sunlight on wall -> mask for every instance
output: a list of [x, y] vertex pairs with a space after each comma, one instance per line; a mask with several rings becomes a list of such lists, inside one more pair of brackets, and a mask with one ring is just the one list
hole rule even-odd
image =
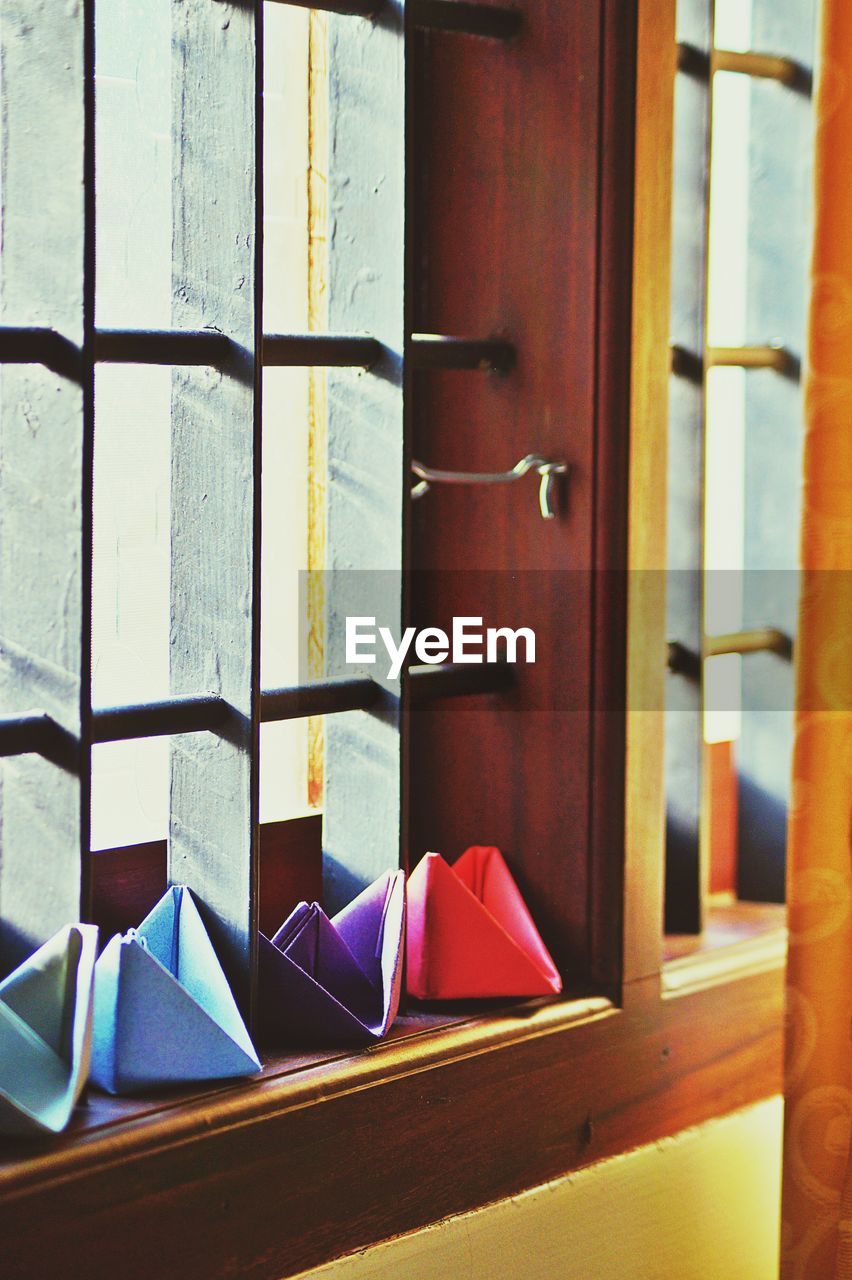
[[551, 1280], [778, 1280], [782, 1100], [775, 1098], [666, 1140], [596, 1165], [523, 1194], [453, 1218], [304, 1274], [317, 1280]]
[[[720, 72], [714, 78], [709, 242], [710, 246], [707, 325], [709, 345], [734, 346], [746, 343], [749, 133], [750, 84], [746, 77]], [[705, 632], [715, 634], [737, 631], [742, 627], [742, 579], [744, 523], [744, 484], [745, 371], [738, 369], [715, 369], [708, 373], [705, 467]], [[705, 661], [705, 739], [710, 743], [738, 738], [741, 727], [741, 659], [734, 654]], [[751, 41], [751, 3], [740, 0], [717, 0], [715, 11], [715, 42], [720, 49], [747, 50]]]

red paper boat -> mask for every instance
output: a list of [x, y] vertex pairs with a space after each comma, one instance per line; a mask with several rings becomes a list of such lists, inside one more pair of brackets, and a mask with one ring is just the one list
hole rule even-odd
[[561, 992], [561, 978], [539, 934], [504, 859], [498, 848], [475, 846], [468, 849], [451, 868], [438, 853], [426, 853], [408, 881], [407, 991], [418, 999], [458, 999], [547, 995]]

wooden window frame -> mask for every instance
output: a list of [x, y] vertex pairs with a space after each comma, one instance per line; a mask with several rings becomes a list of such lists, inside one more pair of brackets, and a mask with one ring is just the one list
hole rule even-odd
[[624, 226], [624, 199], [633, 200], [632, 269], [611, 260], [613, 297], [625, 300], [631, 333], [620, 353], [598, 337], [598, 396], [609, 393], [615, 428], [603, 434], [600, 463], [614, 482], [604, 488], [617, 544], [620, 526], [626, 541], [626, 588], [606, 603], [621, 620], [617, 646], [627, 673], [623, 772], [610, 745], [592, 802], [604, 816], [615, 809], [619, 833], [602, 821], [593, 860], [599, 897], [617, 886], [622, 909], [600, 914], [601, 956], [619, 956], [599, 971], [600, 992], [454, 1020], [425, 1019], [370, 1051], [272, 1063], [260, 1081], [118, 1109], [109, 1123], [75, 1130], [43, 1146], [10, 1148], [0, 1161], [0, 1219], [8, 1275], [41, 1274], [57, 1266], [92, 1277], [174, 1275], [189, 1280], [236, 1274], [277, 1278], [529, 1186], [775, 1093], [779, 1088], [785, 940], [783, 929], [665, 966], [662, 953], [664, 815], [662, 737], [665, 626], [660, 581], [665, 563], [665, 478], [672, 117], [675, 53], [674, 0], [601, 0], [604, 39], [603, 136], [611, 141], [629, 136], [631, 154], [604, 177], [598, 214], [604, 236]]

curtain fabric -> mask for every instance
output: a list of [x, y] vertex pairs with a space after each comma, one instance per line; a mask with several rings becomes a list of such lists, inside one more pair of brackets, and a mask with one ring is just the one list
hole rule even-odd
[[788, 857], [789, 958], [788, 963], [786, 1092], [781, 1251], [783, 1280], [852, 1280], [852, 1164], [849, 1159], [852, 1124], [852, 706], [852, 0], [823, 0], [821, 63], [816, 104], [816, 213], [806, 401], [802, 550], [803, 571], [799, 629], [796, 723]]

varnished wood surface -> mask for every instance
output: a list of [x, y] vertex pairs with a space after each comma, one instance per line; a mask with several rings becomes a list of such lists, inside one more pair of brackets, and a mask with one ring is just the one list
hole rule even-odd
[[[334, 1256], [513, 1192], [777, 1092], [781, 1082], [782, 959], [738, 942], [734, 967], [708, 975], [705, 956], [678, 960], [681, 987], [660, 999], [660, 871], [659, 748], [653, 715], [641, 711], [631, 723], [628, 751], [624, 1009], [600, 995], [504, 1010], [436, 1012], [430, 1022], [413, 1013], [394, 1040], [363, 1053], [272, 1060], [260, 1082], [207, 1091], [199, 1098], [145, 1099], [126, 1112], [93, 1109], [89, 1129], [24, 1153], [8, 1151], [0, 1170], [0, 1233], [5, 1242], [3, 1274], [27, 1280], [60, 1271], [97, 1280], [158, 1276], [168, 1280], [278, 1280]], [[630, 553], [645, 567], [657, 567], [662, 535], [653, 524], [655, 454], [662, 430], [653, 410], [662, 377], [658, 347], [666, 326], [653, 296], [653, 271], [665, 269], [665, 253], [648, 248], [662, 223], [653, 203], [664, 198], [668, 160], [665, 151], [668, 33], [657, 0], [640, 6], [639, 100], [657, 121], [640, 140], [636, 169], [650, 185], [637, 204], [637, 281], [633, 315], [633, 377], [643, 370], [632, 409]], [[509, 726], [496, 729], [496, 703], [487, 704], [485, 724], [503, 764], [489, 771], [474, 717], [459, 724], [458, 756], [444, 761], [474, 785], [472, 812], [490, 816], [494, 796], [502, 806], [552, 797], [552, 784], [524, 789], [535, 769]], [[474, 417], [455, 416], [456, 456], [425, 459], [443, 465], [490, 465], [497, 426], [521, 430], [514, 390], [486, 379], [484, 388], [456, 391]], [[641, 639], [660, 632], [660, 601], [631, 591], [631, 688], [653, 689], [658, 669]], [[559, 852], [583, 849], [583, 859], [558, 864], [576, 905], [590, 887], [585, 858], [594, 823], [590, 826], [560, 836]], [[513, 535], [508, 505], [499, 519], [484, 501], [461, 531], [504, 550]], [[499, 62], [478, 95], [489, 126], [490, 112], [520, 110], [520, 87], [509, 78], [500, 93], [492, 92], [507, 69]], [[477, 315], [493, 287], [483, 259], [465, 301], [456, 290], [459, 320]], [[594, 499], [592, 443], [587, 440], [581, 490], [567, 528], [590, 518]], [[591, 23], [587, 7], [567, 19], [586, 50], [606, 47], [606, 22]], [[600, 352], [571, 352], [565, 369], [584, 372], [583, 403], [592, 407]], [[568, 949], [581, 973], [592, 958], [592, 916], [572, 907], [582, 943]], [[589, 243], [576, 278], [597, 307], [605, 290]], [[525, 849], [530, 883], [546, 871], [550, 841]], [[517, 566], [534, 564], [541, 548], [531, 516]], [[578, 122], [555, 113], [550, 127], [565, 130], [569, 147], [581, 148]], [[561, 813], [594, 812], [573, 782]], [[474, 403], [476, 394], [495, 404], [504, 393], [510, 402], [496, 419]], [[556, 606], [578, 608], [588, 628], [591, 606], [580, 591]], [[589, 133], [597, 135], [599, 84], [587, 97]], [[599, 180], [582, 193], [584, 215], [598, 209]], [[579, 760], [584, 744], [563, 734], [557, 748]], [[435, 380], [438, 398], [450, 399], [449, 373]], [[475, 137], [457, 163], [479, 163]], [[568, 45], [559, 50], [579, 77], [588, 69], [572, 62]], [[433, 504], [423, 529], [441, 529]], [[496, 163], [489, 145], [482, 144], [482, 164]], [[449, 92], [454, 54], [446, 53]], [[465, 422], [481, 424], [468, 440]], [[423, 789], [423, 805], [437, 794]]]
[[[624, 786], [627, 720], [627, 637], [629, 484], [633, 320], [631, 302], [638, 286], [634, 246], [637, 129], [625, 128], [625, 121], [634, 121], [637, 89], [637, 3], [623, 0], [606, 0], [601, 9], [601, 97], [599, 195], [600, 219], [596, 348], [596, 416], [594, 428], [593, 502], [594, 506], [591, 678], [589, 954], [589, 979], [617, 989], [625, 966], [624, 942], [625, 794]], [[613, 910], [614, 899], [623, 905], [621, 910]]]
[[69, 1139], [0, 1171], [0, 1231], [4, 1240], [4, 1276], [41, 1277], [58, 1267], [99, 1280], [116, 1275], [187, 1280], [242, 1276], [275, 1280], [349, 1250], [504, 1195], [763, 1097], [780, 1088], [783, 971], [778, 967], [660, 1002], [653, 981], [628, 1012], [615, 1010], [605, 1000], [557, 1005], [432, 1031], [361, 1054], [164, 1110], [158, 1118], [114, 1124], [79, 1143]]
[[749, 943], [766, 935], [785, 930], [786, 924], [786, 907], [775, 904], [750, 903], [727, 900], [711, 897], [707, 905], [703, 931], [699, 934], [671, 934], [664, 937], [663, 954], [666, 963], [740, 944]]
[[672, 155], [675, 60], [675, 0], [655, 0], [638, 5], [636, 93], [636, 144], [633, 245], [632, 358], [629, 495], [629, 554], [627, 673], [627, 712], [624, 913], [624, 981], [628, 983], [659, 972], [663, 906], [663, 853], [665, 840], [664, 777], [665, 586], [666, 540], [665, 518], [671, 253]]
[[620, 966], [622, 823], [620, 802], [623, 748], [624, 590], [630, 291], [630, 191], [632, 186], [633, 2], [572, 4], [557, 0], [524, 0], [522, 32], [510, 42], [478, 42], [432, 33], [417, 40], [413, 97], [416, 179], [416, 329], [427, 332], [509, 336], [517, 348], [517, 366], [507, 374], [432, 370], [415, 376], [415, 456], [432, 467], [473, 471], [507, 470], [529, 451], [570, 465], [556, 520], [541, 520], [534, 480], [498, 487], [435, 485], [413, 508], [412, 523], [413, 623], [446, 627], [453, 615], [483, 616], [486, 626], [531, 627], [537, 635], [536, 665], [516, 667], [516, 689], [506, 696], [411, 709], [411, 865], [429, 848], [454, 858], [470, 843], [498, 844], [506, 854], [556, 960], [570, 978], [615, 980]]
[[[321, 844], [322, 816], [318, 813], [260, 826], [259, 927], [270, 937], [298, 902], [320, 900], [322, 895]], [[122, 848], [98, 851], [92, 855], [93, 921], [101, 928], [101, 946], [114, 934], [137, 926], [165, 892], [167, 881], [167, 851], [165, 840]]]

